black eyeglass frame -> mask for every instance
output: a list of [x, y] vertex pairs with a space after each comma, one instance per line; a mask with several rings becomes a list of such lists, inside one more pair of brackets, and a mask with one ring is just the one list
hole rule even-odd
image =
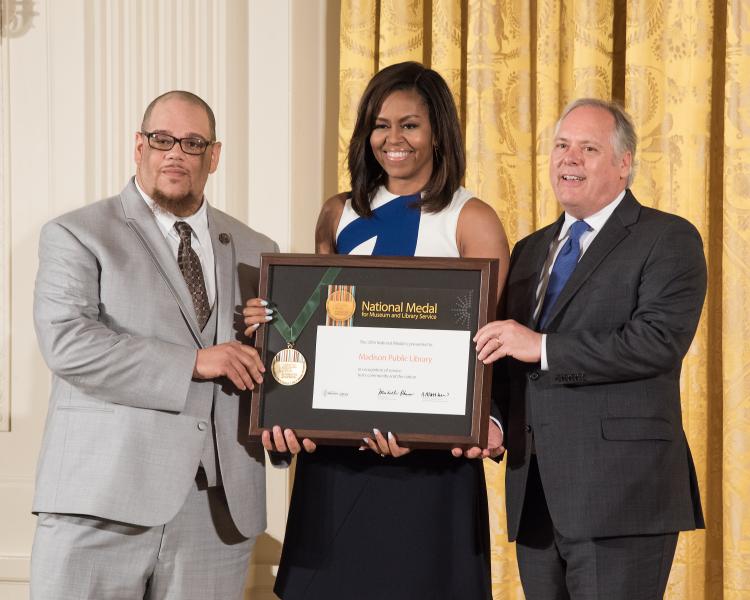
[[[193, 136], [180, 138], [162, 132], [154, 131], [151, 132], [141, 131], [139, 133], [145, 136], [148, 142], [149, 147], [153, 149], [166, 152], [172, 149], [176, 143], [179, 143], [180, 147], [184, 153], [194, 156], [202, 156], [210, 146], [216, 143], [216, 140], [210, 141], [204, 139], [200, 137]], [[183, 146], [182, 141], [202, 141], [205, 145], [202, 151], [198, 153], [192, 152]], [[172, 143], [168, 148], [159, 148], [152, 145], [152, 138], [156, 135], [171, 139]]]

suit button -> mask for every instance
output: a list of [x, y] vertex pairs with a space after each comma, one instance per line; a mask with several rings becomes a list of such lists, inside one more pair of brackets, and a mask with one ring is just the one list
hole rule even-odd
[[197, 426], [198, 430], [203, 431], [205, 431], [207, 428], [207, 423], [203, 421], [200, 421]]
[[539, 373], [536, 371], [532, 371], [528, 376], [531, 381], [535, 381], [539, 379]]
[[531, 433], [532, 431], [532, 426], [528, 424], [527, 423], [524, 427], [524, 431], [527, 433]]

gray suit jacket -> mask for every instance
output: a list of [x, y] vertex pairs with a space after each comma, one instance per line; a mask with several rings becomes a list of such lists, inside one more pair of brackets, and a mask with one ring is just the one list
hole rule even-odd
[[[131, 180], [121, 194], [58, 217], [44, 226], [40, 238], [40, 259], [34, 302], [35, 325], [42, 354], [53, 374], [50, 403], [38, 469], [33, 511], [84, 514], [135, 524], [150, 526], [166, 523], [179, 511], [195, 478], [204, 445], [213, 442], [201, 418], [181, 414], [189, 398], [200, 403], [208, 416], [213, 399], [218, 462], [230, 510], [239, 531], [250, 537], [265, 529], [265, 484], [263, 448], [246, 442], [249, 416], [249, 392], [240, 393], [227, 381], [191, 381], [197, 351], [202, 345], [191, 298], [177, 264], [153, 216]], [[209, 205], [208, 220], [215, 255], [216, 277], [217, 343], [243, 338], [236, 311], [256, 290], [260, 252], [278, 251], [276, 243]]]
[[[498, 363], [496, 395], [504, 424], [508, 454], [506, 473], [506, 497], [510, 540], [517, 538], [533, 436], [544, 491], [554, 525], [565, 537], [580, 538], [665, 533], [704, 527], [694, 466], [682, 426], [679, 383], [682, 360], [693, 339], [706, 291], [706, 268], [700, 236], [692, 225], [680, 217], [644, 207], [628, 192], [580, 261], [554, 307], [546, 330], [549, 370], [510, 359]], [[513, 250], [503, 309], [504, 315], [534, 329], [534, 295], [551, 242], [562, 224], [562, 216], [557, 222], [519, 241]]]

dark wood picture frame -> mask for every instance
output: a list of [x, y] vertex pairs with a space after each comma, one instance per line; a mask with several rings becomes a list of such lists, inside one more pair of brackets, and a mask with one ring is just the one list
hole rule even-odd
[[[473, 342], [469, 343], [469, 373], [466, 398], [466, 413], [462, 416], [415, 413], [312, 409], [316, 328], [325, 322], [325, 307], [320, 305], [297, 341], [297, 346], [306, 358], [308, 370], [301, 382], [293, 386], [282, 386], [273, 379], [270, 367], [274, 354], [287, 346], [272, 324], [261, 325], [256, 333], [256, 347], [266, 368], [263, 383], [252, 392], [249, 437], [257, 440], [264, 429], [277, 425], [294, 430], [298, 438], [310, 438], [318, 444], [339, 445], [357, 445], [376, 427], [384, 432], [393, 431], [400, 445], [416, 448], [434, 448], [486, 446], [489, 420], [492, 368], [477, 360]], [[494, 318], [497, 302], [498, 261], [493, 259], [400, 257], [266, 253], [261, 256], [259, 295], [282, 313], [290, 324], [326, 271], [333, 266], [342, 268], [338, 281], [381, 288], [470, 291], [471, 305], [466, 326], [452, 329], [469, 330], [472, 338], [478, 329]], [[421, 323], [414, 328], [430, 329], [430, 323]]]

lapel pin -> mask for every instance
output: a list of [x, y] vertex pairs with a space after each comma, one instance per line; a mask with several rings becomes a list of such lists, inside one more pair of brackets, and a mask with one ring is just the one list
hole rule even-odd
[[231, 239], [229, 234], [225, 233], [220, 233], [218, 237], [220, 243], [225, 245], [229, 244], [230, 240]]

